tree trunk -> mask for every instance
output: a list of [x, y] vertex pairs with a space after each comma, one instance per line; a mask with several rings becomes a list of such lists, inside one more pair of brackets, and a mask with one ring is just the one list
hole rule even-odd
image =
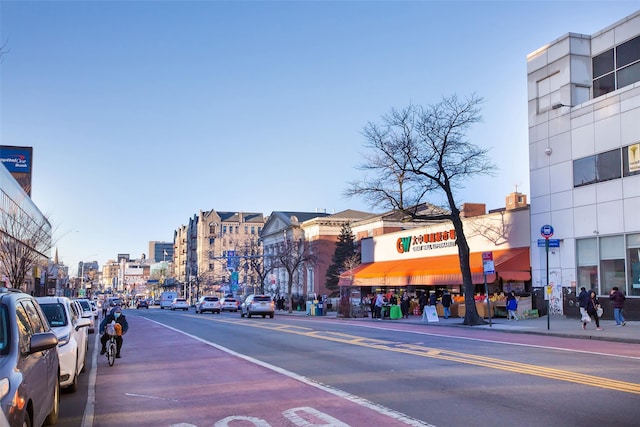
[[459, 214], [453, 216], [452, 220], [456, 234], [456, 238], [463, 282], [463, 287], [465, 302], [465, 312], [464, 325], [482, 325], [487, 323], [479, 315], [476, 308], [474, 294], [474, 287], [470, 265], [470, 250], [464, 233], [462, 221]]

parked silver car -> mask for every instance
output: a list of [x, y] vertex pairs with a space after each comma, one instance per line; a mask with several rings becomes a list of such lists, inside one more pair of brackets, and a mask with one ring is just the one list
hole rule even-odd
[[221, 313], [221, 308], [220, 299], [216, 296], [201, 296], [195, 305], [195, 313], [203, 313], [209, 311], [212, 313]]
[[264, 319], [267, 315], [271, 318], [274, 318], [275, 308], [275, 304], [271, 296], [267, 295], [260, 295], [250, 294], [241, 305], [241, 317], [247, 316], [249, 319], [254, 315], [261, 315]]
[[[59, 361], [56, 347], [59, 341], [51, 330], [46, 318], [33, 296], [14, 290], [0, 287], [0, 328], [3, 332], [0, 336], [0, 409], [10, 426], [36, 426], [56, 424], [58, 420], [60, 396], [59, 391]], [[17, 406], [16, 399], [21, 403]]]

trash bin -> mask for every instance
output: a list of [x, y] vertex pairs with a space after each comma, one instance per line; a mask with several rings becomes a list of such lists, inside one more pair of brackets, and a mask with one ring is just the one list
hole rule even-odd
[[323, 309], [324, 305], [322, 301], [319, 301], [317, 304], [316, 311], [316, 315], [319, 316], [323, 316]]
[[395, 320], [393, 319], [398, 319], [402, 318], [402, 314], [401, 307], [398, 305], [391, 305], [390, 308], [390, 319]]

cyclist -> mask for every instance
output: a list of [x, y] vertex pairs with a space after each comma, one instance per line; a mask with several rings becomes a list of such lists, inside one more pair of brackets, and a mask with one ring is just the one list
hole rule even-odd
[[116, 353], [116, 358], [121, 358], [121, 349], [123, 342], [122, 336], [128, 331], [128, 323], [124, 314], [123, 314], [120, 306], [116, 306], [111, 313], [104, 317], [100, 324], [99, 330], [102, 335], [100, 339], [102, 345], [100, 354], [103, 355], [106, 353], [106, 344], [110, 337], [105, 331], [106, 325], [114, 321], [121, 327], [121, 335], [116, 335], [116, 344], [117, 348]]

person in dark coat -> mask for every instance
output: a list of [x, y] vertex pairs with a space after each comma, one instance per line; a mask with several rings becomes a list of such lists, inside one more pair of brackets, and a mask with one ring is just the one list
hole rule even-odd
[[446, 319], [447, 319], [451, 316], [450, 308], [452, 304], [452, 298], [448, 290], [445, 290], [442, 296], [442, 301], [444, 317]]
[[[581, 291], [579, 295], [577, 296], [581, 317], [582, 319], [589, 318], [588, 314], [586, 310], [587, 304], [589, 300], [589, 293], [587, 292], [585, 287], [581, 287]], [[584, 324], [584, 319], [583, 321]]]
[[[597, 308], [600, 304], [600, 302], [596, 295], [595, 291], [591, 290], [589, 293], [589, 299], [587, 303], [586, 310], [590, 318], [593, 318], [596, 324], [596, 330], [602, 330], [599, 323], [599, 318], [597, 312]], [[583, 321], [583, 329], [586, 329], [587, 322]]]
[[428, 301], [428, 296], [423, 292], [420, 297], [419, 300], [420, 313], [421, 315], [424, 311], [424, 307], [427, 305]]
[[612, 300], [613, 304], [614, 318], [616, 322], [616, 326], [625, 326], [626, 324], [625, 318], [623, 317], [622, 312], [626, 298], [624, 294], [620, 291], [618, 287], [613, 287], [610, 292], [609, 298]]
[[437, 303], [437, 296], [436, 292], [434, 292], [430, 294], [429, 299], [429, 305], [435, 306]]
[[129, 325], [124, 314], [123, 314], [120, 306], [116, 306], [101, 322], [99, 327], [99, 331], [102, 335], [100, 339], [102, 345], [100, 354], [103, 355], [106, 353], [106, 344], [110, 337], [106, 332], [106, 326], [112, 322], [114, 322], [121, 326], [121, 335], [116, 335], [116, 358], [121, 358], [121, 350], [123, 343], [123, 335], [127, 333]]
[[410, 308], [410, 301], [408, 295], [405, 293], [402, 298], [401, 303], [401, 309], [403, 317], [404, 318], [408, 318], [408, 316]]

